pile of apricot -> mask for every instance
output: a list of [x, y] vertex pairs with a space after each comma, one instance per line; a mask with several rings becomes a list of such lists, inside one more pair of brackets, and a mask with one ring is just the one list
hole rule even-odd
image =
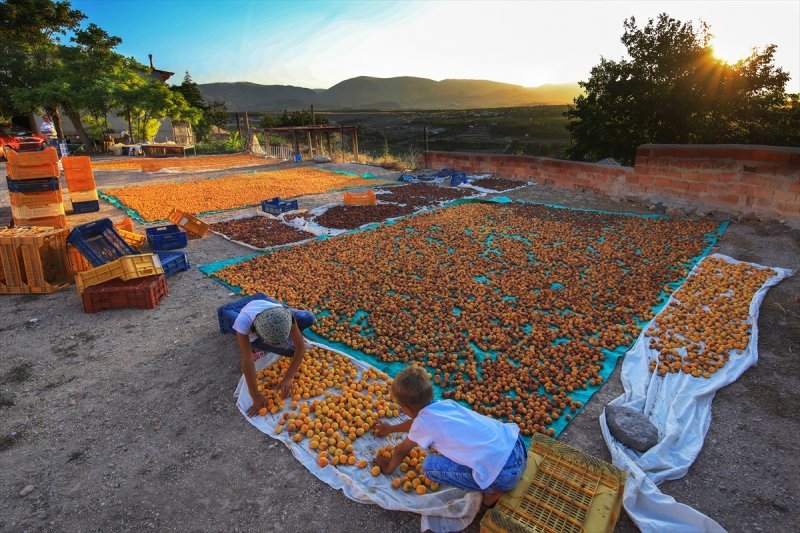
[[769, 278], [776, 274], [772, 269], [759, 267], [745, 263], [732, 263], [720, 257], [707, 257], [699, 264], [681, 287], [676, 291], [668, 304], [656, 318], [652, 326], [645, 331], [649, 348], [659, 355], [649, 363], [650, 371], [663, 376], [669, 373], [685, 373], [700, 378], [709, 378], [726, 364], [730, 358], [741, 354], [749, 345], [752, 322], [749, 310], [753, 296]]
[[[423, 495], [429, 492], [437, 492], [441, 486], [438, 483], [431, 480], [424, 475], [422, 468], [423, 462], [428, 453], [427, 451], [415, 446], [403, 460], [391, 477], [391, 485], [394, 489], [398, 489], [408, 493], [415, 493], [419, 495]], [[386, 445], [378, 450], [378, 454], [390, 460], [394, 449], [393, 445]], [[371, 471], [372, 475], [376, 477], [381, 474], [380, 467], [374, 466]]]
[[694, 258], [702, 254], [718, 224], [708, 221], [673, 220], [564, 209], [530, 204], [465, 203], [409, 217], [395, 223], [269, 253], [222, 269], [214, 275], [249, 294], [263, 292], [294, 307], [313, 310], [318, 316], [312, 331], [326, 339], [346, 345], [367, 360], [424, 364], [443, 394], [497, 419], [516, 422], [525, 436], [537, 432], [553, 434], [553, 423], [562, 417], [568, 419], [583, 406], [573, 394], [603, 384], [603, 363], [611, 351], [621, 352], [635, 341], [643, 325], [653, 317], [654, 306], [664, 299], [663, 288], [686, 278]]

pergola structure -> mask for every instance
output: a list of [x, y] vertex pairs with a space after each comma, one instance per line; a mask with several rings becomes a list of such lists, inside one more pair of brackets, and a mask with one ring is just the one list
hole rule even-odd
[[268, 134], [287, 135], [291, 134], [292, 138], [292, 144], [295, 154], [299, 154], [300, 150], [299, 146], [301, 135], [305, 135], [307, 144], [313, 157], [315, 148], [319, 152], [323, 152], [323, 137], [328, 154], [332, 154], [331, 133], [340, 133], [343, 142], [346, 134], [350, 133], [353, 152], [357, 163], [359, 160], [357, 126], [315, 125], [307, 125], [305, 126], [296, 126], [267, 128], [263, 130], [267, 135], [267, 147], [268, 145]]

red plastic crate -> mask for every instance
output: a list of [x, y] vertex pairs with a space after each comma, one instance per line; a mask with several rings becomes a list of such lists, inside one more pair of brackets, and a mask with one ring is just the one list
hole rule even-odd
[[86, 313], [95, 313], [104, 309], [130, 308], [149, 309], [155, 308], [168, 293], [168, 289], [165, 274], [139, 278], [126, 281], [120, 279], [116, 279], [88, 287], [82, 293], [83, 306]]

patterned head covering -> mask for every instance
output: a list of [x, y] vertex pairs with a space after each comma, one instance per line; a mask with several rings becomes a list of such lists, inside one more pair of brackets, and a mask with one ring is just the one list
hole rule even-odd
[[287, 340], [292, 324], [292, 314], [290, 310], [284, 307], [273, 307], [263, 311], [256, 316], [253, 324], [256, 334], [266, 343], [272, 345], [279, 345]]

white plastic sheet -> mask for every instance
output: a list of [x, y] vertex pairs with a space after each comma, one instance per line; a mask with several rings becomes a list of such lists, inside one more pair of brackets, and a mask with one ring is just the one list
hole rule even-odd
[[[295, 443], [287, 433], [276, 434], [274, 429], [281, 414], [250, 417], [246, 415], [247, 410], [253, 403], [242, 376], [234, 393], [237, 398], [237, 406], [246, 420], [262, 432], [286, 445], [297, 460], [318, 478], [332, 487], [343, 491], [346, 496], [358, 502], [376, 504], [385, 509], [413, 512], [421, 515], [421, 531], [446, 532], [462, 530], [472, 523], [481, 506], [481, 493], [465, 491], [452, 487], [443, 488], [436, 492], [419, 495], [415, 493], [406, 493], [391, 486], [391, 478], [382, 474], [376, 477], [371, 475], [370, 468], [360, 469], [355, 466], [332, 466], [320, 467], [317, 462], [316, 454], [308, 448], [306, 442]], [[377, 454], [377, 450], [390, 443], [394, 445], [402, 439], [401, 435], [395, 434], [380, 438], [369, 432], [354, 441], [356, 457], [370, 460]], [[268, 352], [256, 361], [257, 370], [263, 369], [277, 360], [278, 356]], [[349, 358], [361, 371], [371, 366], [362, 361]], [[327, 350], [336, 351], [320, 344], [309, 343]]]
[[[757, 363], [758, 330], [757, 325], [759, 309], [767, 290], [792, 274], [789, 269], [771, 268], [776, 273], [757, 290], [750, 303], [748, 322], [751, 326], [750, 340], [742, 354], [731, 357], [726, 364], [709, 379], [694, 378], [684, 373], [669, 373], [663, 377], [649, 371], [649, 360], [656, 355], [644, 334], [652, 325], [653, 321], [643, 330], [637, 342], [626, 355], [620, 372], [625, 393], [610, 402], [610, 405], [630, 407], [644, 413], [659, 430], [659, 444], [642, 454], [626, 447], [610, 434], [604, 412], [600, 417], [601, 430], [611, 453], [613, 464], [628, 473], [623, 500], [623, 507], [643, 533], [668, 531], [672, 533], [716, 532], [725, 531], [717, 522], [687, 505], [679, 503], [658, 489], [658, 485], [667, 480], [679, 479], [685, 475], [701, 450], [711, 419], [711, 404], [716, 391], [733, 382], [746, 370]], [[739, 262], [727, 256], [716, 254], [711, 256], [733, 263]], [[752, 264], [760, 269], [768, 267]]]

